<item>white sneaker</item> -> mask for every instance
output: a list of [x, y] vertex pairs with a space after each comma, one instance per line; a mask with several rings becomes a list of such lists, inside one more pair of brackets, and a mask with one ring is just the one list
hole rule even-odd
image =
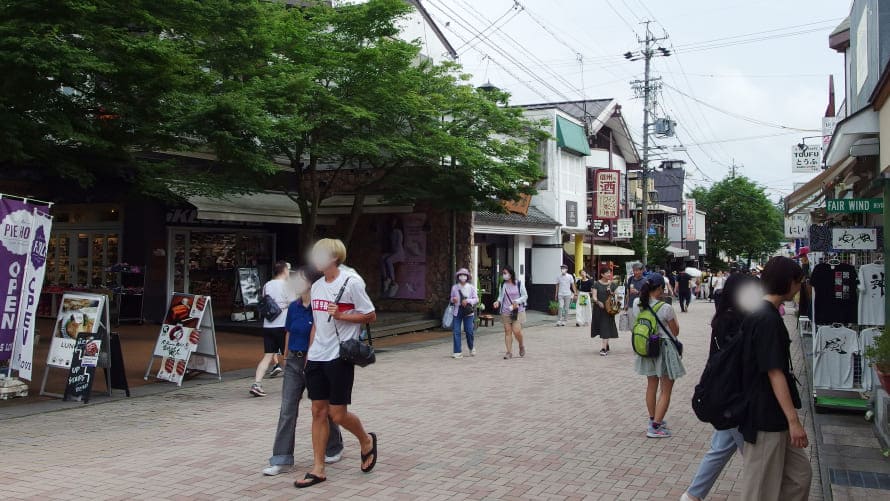
[[339, 462], [342, 458], [342, 450], [341, 452], [333, 456], [325, 456], [325, 463], [327, 464], [331, 464]]
[[265, 468], [261, 472], [266, 476], [275, 476], [283, 473], [287, 473], [292, 470], [292, 466], [288, 465], [272, 465]]
[[453, 353], [452, 358], [456, 359], [460, 359], [464, 357], [463, 356], [462, 353]]
[[689, 494], [684, 492], [680, 499], [680, 501], [693, 501], [693, 499]]
[[474, 348], [470, 350], [470, 356], [475, 356], [476, 354], [476, 349]]

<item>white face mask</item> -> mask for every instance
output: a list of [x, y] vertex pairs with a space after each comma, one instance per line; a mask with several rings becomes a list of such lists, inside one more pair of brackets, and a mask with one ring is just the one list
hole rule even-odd
[[562, 269], [561, 272], [562, 275], [566, 275], [567, 274], [567, 270], [566, 269]]
[[465, 283], [468, 281], [468, 277], [465, 275], [459, 275], [458, 278], [459, 282], [464, 283]]
[[511, 275], [507, 273], [502, 274], [503, 281], [508, 281], [511, 279]]

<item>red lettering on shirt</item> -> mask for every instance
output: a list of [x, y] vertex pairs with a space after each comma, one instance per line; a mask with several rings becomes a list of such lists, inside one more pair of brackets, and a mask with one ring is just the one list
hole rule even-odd
[[[316, 300], [312, 300], [312, 307], [313, 311], [320, 311], [327, 312], [329, 305], [333, 302], [326, 300], [318, 299]], [[355, 309], [355, 305], [351, 303], [338, 303], [338, 311], [342, 313], [345, 312], [351, 311]]]

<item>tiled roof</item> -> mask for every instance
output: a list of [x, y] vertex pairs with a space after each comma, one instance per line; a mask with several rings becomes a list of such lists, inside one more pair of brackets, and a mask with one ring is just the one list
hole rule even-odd
[[474, 213], [476, 224], [498, 226], [527, 227], [556, 227], [561, 226], [559, 222], [554, 220], [535, 207], [529, 207], [527, 217], [521, 214], [511, 213], [497, 213], [489, 211], [478, 211]]

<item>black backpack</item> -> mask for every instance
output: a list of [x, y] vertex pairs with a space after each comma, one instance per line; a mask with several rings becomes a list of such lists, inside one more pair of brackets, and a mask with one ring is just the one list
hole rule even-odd
[[699, 382], [695, 387], [692, 399], [692, 408], [699, 420], [712, 424], [718, 430], [732, 429], [741, 425], [747, 412], [748, 398], [744, 391], [743, 378], [744, 354], [744, 337], [740, 331], [723, 346], [710, 355]]

